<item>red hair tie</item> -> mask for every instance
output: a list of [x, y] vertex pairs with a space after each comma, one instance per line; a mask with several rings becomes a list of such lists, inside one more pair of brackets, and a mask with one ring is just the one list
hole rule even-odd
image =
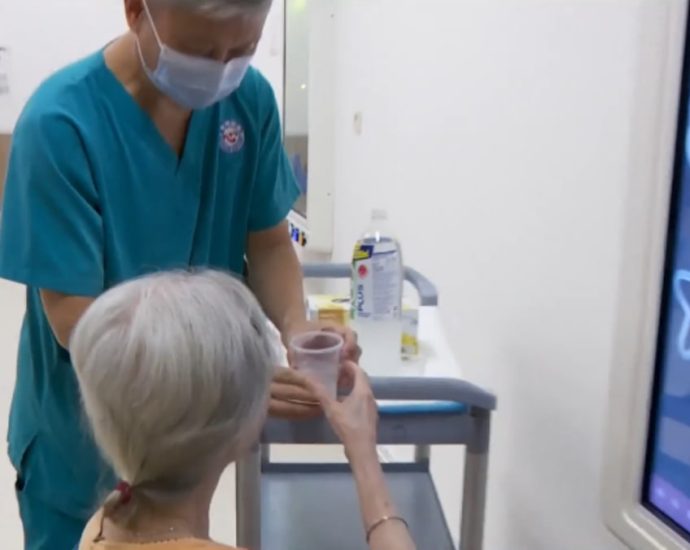
[[130, 484], [124, 481], [120, 481], [116, 487], [116, 491], [120, 493], [120, 502], [119, 500], [120, 505], [127, 505], [131, 501], [132, 497], [132, 488]]

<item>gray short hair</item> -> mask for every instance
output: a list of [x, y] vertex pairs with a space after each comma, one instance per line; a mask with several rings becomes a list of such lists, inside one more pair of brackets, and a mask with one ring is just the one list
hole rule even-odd
[[268, 10], [272, 4], [272, 0], [155, 0], [160, 4], [177, 7], [221, 17], [250, 14]]
[[224, 461], [223, 466], [238, 457], [257, 436], [266, 414], [270, 382], [277, 357], [278, 344], [258, 304], [248, 289], [237, 278], [215, 271], [204, 271], [196, 273], [176, 272], [151, 275], [125, 283], [106, 292], [91, 305], [78, 323], [70, 342], [70, 350], [80, 387], [85, 410], [97, 444], [120, 478], [136, 488], [162, 495], [188, 490], [200, 482], [209, 466]]

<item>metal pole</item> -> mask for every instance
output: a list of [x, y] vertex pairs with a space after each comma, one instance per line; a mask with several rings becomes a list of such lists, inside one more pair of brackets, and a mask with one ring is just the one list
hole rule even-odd
[[431, 449], [429, 445], [415, 445], [414, 461], [419, 464], [419, 463], [428, 464], [430, 461], [431, 453]]
[[490, 412], [485, 410], [473, 410], [472, 414], [476, 427], [476, 435], [472, 444], [467, 446], [465, 464], [460, 541], [462, 550], [482, 550], [485, 515], [487, 483], [488, 475], [490, 427]]
[[250, 550], [261, 550], [261, 493], [260, 489], [261, 483], [261, 448], [258, 444], [248, 455], [236, 463], [236, 537], [238, 546]]
[[261, 456], [262, 464], [270, 464], [271, 460], [271, 446], [268, 444], [265, 444], [261, 445]]

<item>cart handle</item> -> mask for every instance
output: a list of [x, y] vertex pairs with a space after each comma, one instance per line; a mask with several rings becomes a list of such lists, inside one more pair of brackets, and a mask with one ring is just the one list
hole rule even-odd
[[[435, 285], [427, 278], [419, 272], [409, 267], [404, 267], [404, 278], [413, 285], [419, 294], [421, 306], [437, 306], [439, 301], [438, 291]], [[352, 270], [351, 266], [347, 264], [319, 263], [308, 263], [303, 266], [304, 277], [315, 279], [342, 279], [351, 277]]]
[[465, 405], [471, 408], [492, 411], [496, 408], [496, 396], [464, 380], [449, 378], [401, 377], [372, 377], [371, 383], [374, 394], [377, 400], [387, 401], [431, 401], [452, 402]]

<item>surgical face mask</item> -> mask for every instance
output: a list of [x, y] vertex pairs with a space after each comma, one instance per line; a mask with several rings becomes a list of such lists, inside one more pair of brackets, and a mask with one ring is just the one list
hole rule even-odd
[[142, 65], [150, 80], [159, 90], [181, 106], [194, 110], [207, 107], [227, 97], [239, 87], [249, 67], [252, 55], [233, 59], [226, 63], [181, 53], [170, 48], [161, 41], [147, 3], [144, 1], [144, 7], [159, 47], [160, 53], [156, 69], [150, 69], [145, 62], [138, 38], [137, 46]]

